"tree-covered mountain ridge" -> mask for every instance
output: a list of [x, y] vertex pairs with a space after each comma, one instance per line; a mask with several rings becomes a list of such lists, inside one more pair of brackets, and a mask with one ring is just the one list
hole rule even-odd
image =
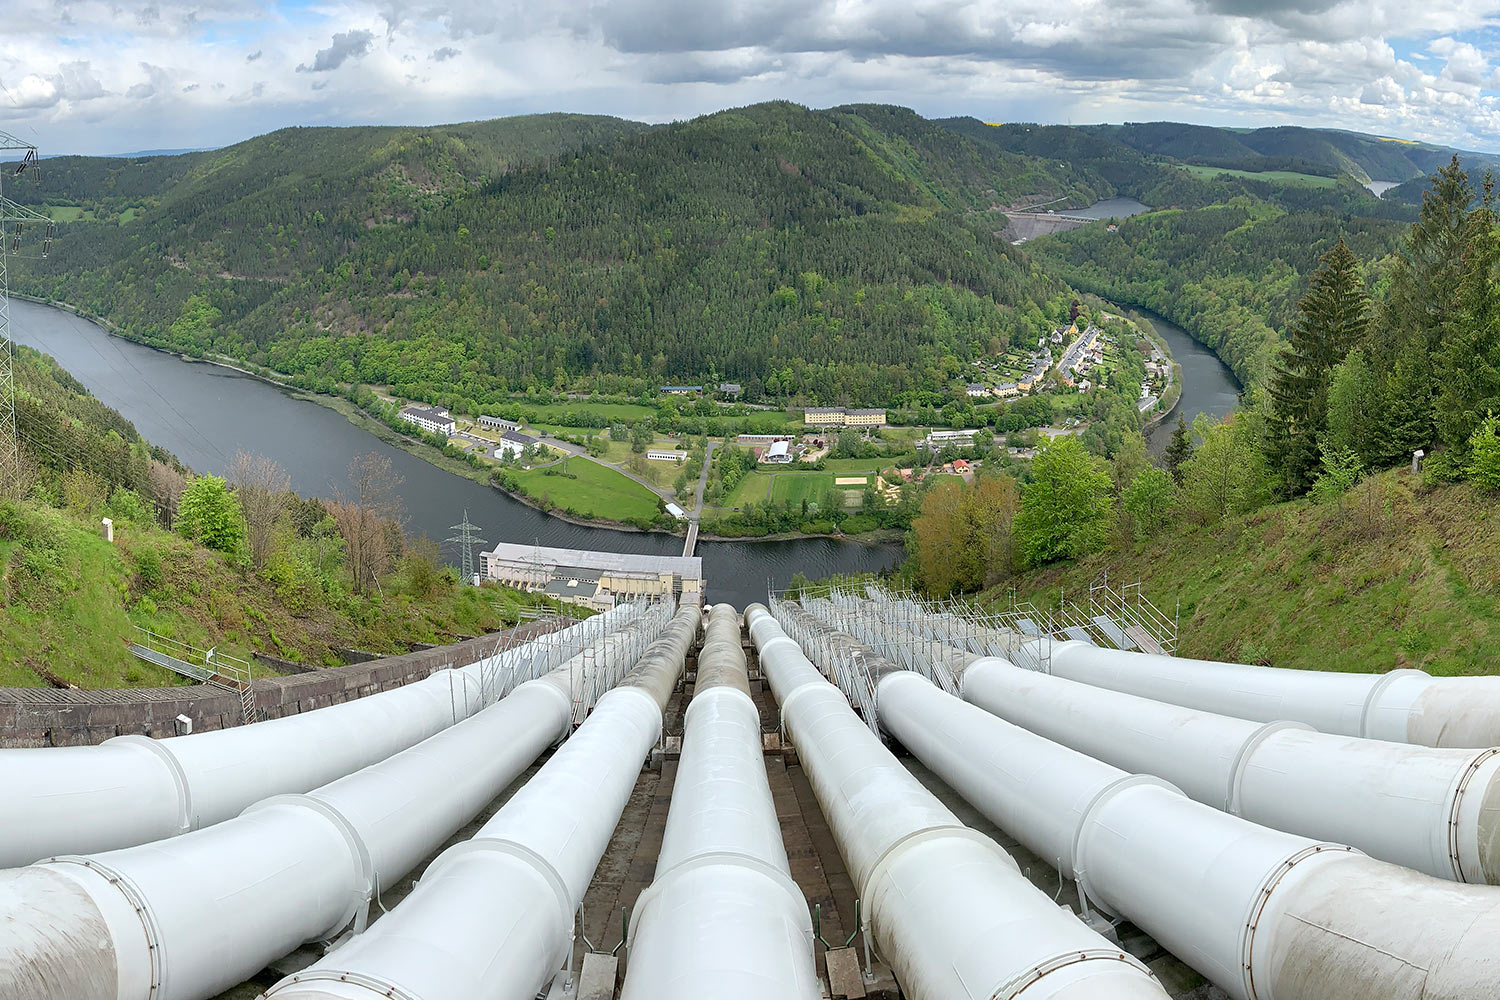
[[[1114, 193], [1107, 183], [1069, 166], [980, 144], [901, 108], [855, 106], [819, 111], [773, 102], [656, 128], [569, 118], [571, 150], [521, 154], [533, 140], [522, 134], [508, 154], [478, 154], [479, 138], [454, 137], [453, 130], [287, 130], [221, 152], [166, 158], [157, 190], [120, 161], [72, 165], [33, 196], [84, 203], [95, 186], [137, 197], [133, 215], [64, 224], [51, 260], [16, 270], [20, 288], [101, 314], [142, 340], [194, 354], [224, 353], [286, 373], [310, 389], [357, 381], [452, 405], [485, 404], [526, 386], [574, 383], [587, 376], [643, 383], [719, 374], [759, 392], [772, 374], [780, 391], [814, 401], [883, 404], [906, 390], [943, 388], [982, 350], [1034, 338], [1062, 317], [1072, 293], [995, 237], [1001, 207], [1047, 201], [1080, 205]], [[507, 135], [506, 119], [489, 127], [490, 138]]]

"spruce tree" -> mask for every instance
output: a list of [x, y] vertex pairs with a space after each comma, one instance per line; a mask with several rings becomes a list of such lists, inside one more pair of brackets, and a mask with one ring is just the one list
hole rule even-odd
[[1471, 214], [1467, 227], [1464, 269], [1459, 288], [1457, 313], [1449, 319], [1443, 338], [1442, 352], [1433, 359], [1437, 374], [1436, 420], [1439, 439], [1461, 456], [1467, 453], [1473, 432], [1492, 410], [1500, 413], [1500, 230], [1487, 184], [1485, 203]]
[[[1371, 363], [1376, 369], [1388, 372], [1386, 400], [1388, 422], [1399, 430], [1404, 443], [1389, 442], [1388, 452], [1399, 457], [1406, 445], [1416, 441], [1419, 448], [1435, 439], [1435, 412], [1430, 402], [1439, 394], [1439, 370], [1434, 364], [1415, 361], [1416, 351], [1435, 361], [1444, 354], [1443, 342], [1461, 311], [1460, 286], [1464, 277], [1465, 240], [1474, 192], [1456, 156], [1432, 178], [1432, 187], [1424, 193], [1421, 210], [1393, 260], [1388, 294], [1371, 337]], [[1403, 358], [1406, 366], [1399, 380], [1393, 370]], [[1416, 380], [1426, 377], [1427, 385], [1416, 385]]]
[[1165, 454], [1167, 470], [1177, 485], [1181, 485], [1183, 478], [1182, 466], [1191, 458], [1193, 451], [1193, 444], [1184, 416], [1179, 412], [1179, 417]]
[[1297, 304], [1298, 314], [1290, 326], [1288, 340], [1270, 380], [1271, 413], [1267, 430], [1267, 455], [1289, 494], [1300, 495], [1312, 484], [1320, 465], [1319, 443], [1326, 426], [1328, 388], [1332, 371], [1364, 337], [1369, 319], [1369, 303], [1358, 260], [1341, 238], [1321, 259], [1311, 278], [1308, 291]]

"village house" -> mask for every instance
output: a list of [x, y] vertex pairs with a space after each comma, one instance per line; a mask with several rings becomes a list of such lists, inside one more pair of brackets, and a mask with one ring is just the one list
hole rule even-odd
[[990, 390], [985, 385], [974, 383], [965, 386], [966, 395], [972, 398], [982, 398], [990, 395]]
[[506, 455], [519, 456], [527, 448], [537, 443], [538, 439], [507, 428], [500, 435], [499, 441], [494, 451], [494, 458], [499, 459]]
[[449, 437], [454, 436], [457, 432], [457, 423], [446, 409], [411, 405], [400, 410], [398, 415], [402, 420], [415, 425], [427, 431]]

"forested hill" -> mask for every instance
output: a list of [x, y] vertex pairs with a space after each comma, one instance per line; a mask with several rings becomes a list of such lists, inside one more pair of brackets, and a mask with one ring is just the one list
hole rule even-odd
[[221, 149], [175, 155], [144, 155], [126, 158], [67, 156], [45, 158], [37, 179], [7, 185], [8, 196], [39, 207], [52, 206], [57, 217], [119, 222], [119, 217], [192, 221], [193, 214], [213, 205], [224, 210], [242, 199], [253, 199], [247, 207], [279, 222], [334, 211], [350, 199], [367, 199], [373, 211], [403, 209], [412, 190], [433, 192], [481, 184], [486, 178], [648, 130], [648, 125], [610, 117], [567, 114], [540, 114], [434, 127], [380, 126], [286, 128]]
[[[480, 155], [481, 132], [462, 140], [450, 130], [416, 130], [369, 150], [361, 130], [287, 131], [217, 154], [197, 154], [175, 181], [127, 221], [66, 224], [51, 259], [17, 276], [24, 290], [78, 304], [151, 341], [193, 353], [221, 353], [268, 365], [318, 389], [353, 379], [439, 402], [482, 403], [531, 384], [599, 379], [696, 380], [709, 373], [819, 402], [885, 404], [906, 390], [943, 388], [976, 352], [1031, 339], [1064, 314], [1070, 293], [994, 236], [1001, 206], [1059, 199], [1079, 205], [1107, 192], [1052, 162], [981, 145], [899, 108], [854, 107], [819, 111], [777, 102], [728, 111], [539, 157], [543, 161], [503, 171], [499, 154]], [[95, 187], [89, 169], [121, 177], [119, 164], [75, 168], [79, 200]]]
[[1099, 137], [1112, 139], [1144, 154], [1171, 158], [1181, 163], [1257, 172], [1281, 170], [1331, 177], [1347, 174], [1362, 182], [1373, 180], [1404, 181], [1433, 174], [1456, 153], [1470, 170], [1482, 170], [1500, 164], [1500, 157], [1407, 140], [1339, 130], [1284, 126], [1249, 130], [1168, 122], [1084, 126], [1081, 130]]

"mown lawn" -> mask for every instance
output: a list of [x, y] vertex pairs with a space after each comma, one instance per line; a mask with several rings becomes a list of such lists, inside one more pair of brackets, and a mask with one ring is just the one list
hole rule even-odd
[[648, 489], [616, 471], [582, 457], [574, 457], [561, 464], [547, 468], [519, 471], [514, 474], [522, 490], [548, 506], [586, 516], [623, 520], [638, 518], [652, 519], [658, 511], [657, 497]]

